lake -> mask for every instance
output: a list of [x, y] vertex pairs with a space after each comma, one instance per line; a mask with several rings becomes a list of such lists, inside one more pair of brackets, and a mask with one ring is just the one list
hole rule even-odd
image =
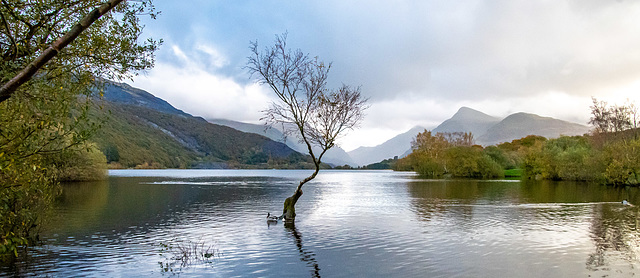
[[[371, 277], [380, 276], [403, 277], [625, 277], [640, 274], [640, 243], [637, 206], [622, 205], [622, 199], [640, 205], [640, 191], [636, 188], [617, 188], [585, 183], [505, 180], [426, 180], [417, 178], [413, 173], [385, 171], [321, 171], [317, 178], [303, 187], [304, 194], [296, 206], [297, 218], [293, 227], [279, 223], [271, 225], [266, 222], [267, 211], [280, 215], [284, 199], [292, 194], [298, 182], [312, 172], [302, 170], [111, 170], [108, 181], [66, 184], [42, 236], [45, 245], [33, 248], [15, 264], [0, 268], [0, 276], [52, 276], [56, 277], [89, 276], [93, 277], [170, 276], [177, 274], [190, 277]], [[186, 262], [175, 260], [180, 248], [208, 255]]]

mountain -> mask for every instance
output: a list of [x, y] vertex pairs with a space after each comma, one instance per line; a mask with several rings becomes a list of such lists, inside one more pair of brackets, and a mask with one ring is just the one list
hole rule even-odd
[[[209, 119], [208, 121], [215, 124], [227, 126], [243, 132], [253, 133], [265, 136], [275, 141], [284, 143], [291, 148], [301, 153], [306, 154], [307, 152], [307, 147], [295, 138], [288, 138], [284, 140], [284, 136], [282, 132], [276, 128], [270, 128], [268, 129], [263, 125], [252, 124], [228, 120], [222, 119]], [[358, 166], [347, 153], [341, 148], [336, 146], [326, 152], [323, 158], [323, 162], [337, 166], [347, 165], [354, 166]]]
[[531, 135], [537, 135], [549, 138], [556, 138], [562, 135], [572, 136], [575, 135], [583, 135], [589, 131], [589, 127], [582, 125], [548, 117], [543, 117], [538, 115], [526, 113], [515, 113], [507, 117], [487, 130], [487, 131], [476, 139], [476, 143], [484, 145], [493, 145], [518, 139]]
[[433, 130], [431, 132], [470, 132], [476, 136], [483, 134], [494, 125], [500, 122], [500, 118], [494, 117], [473, 109], [466, 107], [461, 107], [451, 118], [446, 120]]
[[[411, 152], [411, 142], [419, 132], [423, 132], [425, 128], [417, 126], [410, 130], [391, 139], [378, 146], [372, 147], [361, 147], [348, 153], [358, 165], [365, 165], [381, 161], [396, 156], [403, 157], [407, 155]], [[433, 132], [455, 132], [460, 131], [471, 132], [474, 134], [483, 134], [492, 126], [499, 122], [500, 119], [467, 107], [462, 107], [449, 119], [446, 120], [433, 130]]]
[[111, 81], [104, 81], [105, 84], [102, 99], [113, 103], [117, 103], [147, 108], [165, 113], [188, 116], [192, 116], [174, 107], [167, 102], [143, 90], [131, 86], [125, 83], [119, 83]]
[[[476, 143], [485, 146], [507, 142], [531, 135], [538, 135], [550, 138], [555, 138], [561, 135], [581, 135], [588, 132], [589, 128], [587, 126], [547, 117], [542, 117], [534, 114], [522, 113], [513, 114], [503, 119], [497, 118], [467, 107], [462, 107], [451, 117], [432, 130], [432, 132], [471, 132], [474, 136]], [[362, 166], [396, 156], [403, 157], [411, 153], [410, 143], [418, 133], [425, 130], [421, 127], [415, 127], [409, 131], [399, 135], [382, 144], [375, 147], [361, 147], [349, 153], [355, 162]]]
[[201, 118], [193, 116], [175, 108], [166, 102], [142, 90], [123, 84], [112, 82], [106, 86], [100, 103], [103, 109], [93, 109], [93, 117], [106, 120], [93, 140], [104, 153], [111, 162], [116, 162], [125, 167], [146, 166], [176, 168], [238, 168], [242, 167], [263, 168], [308, 166], [310, 161], [308, 157], [297, 152], [284, 144], [256, 134], [242, 132], [229, 127], [210, 123]]
[[396, 156], [402, 156], [406, 151], [411, 149], [411, 143], [417, 134], [424, 131], [425, 128], [417, 126], [404, 133], [400, 134], [385, 142], [374, 147], [360, 147], [348, 153], [356, 164], [361, 165], [366, 165], [379, 162], [385, 159], [392, 158]]

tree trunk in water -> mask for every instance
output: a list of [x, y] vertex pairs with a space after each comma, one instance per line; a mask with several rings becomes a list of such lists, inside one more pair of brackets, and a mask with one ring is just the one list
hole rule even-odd
[[295, 219], [296, 214], [295, 211], [295, 205], [297, 202], [298, 198], [304, 193], [300, 190], [296, 190], [296, 192], [290, 197], [286, 198], [283, 209], [283, 214], [285, 222], [293, 222]]
[[295, 205], [300, 197], [303, 193], [301, 189], [303, 185], [316, 177], [319, 171], [320, 162], [318, 161], [315, 166], [316, 166], [314, 173], [310, 176], [301, 181], [293, 195], [285, 200], [283, 210], [283, 215], [285, 222], [291, 222], [295, 221], [295, 215], [296, 217], [295, 209]]

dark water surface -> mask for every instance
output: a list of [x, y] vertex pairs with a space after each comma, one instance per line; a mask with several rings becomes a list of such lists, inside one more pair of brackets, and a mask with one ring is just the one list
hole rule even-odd
[[[628, 277], [640, 274], [640, 243], [637, 206], [623, 206], [620, 201], [625, 199], [640, 205], [640, 192], [635, 188], [616, 188], [580, 183], [454, 180], [420, 180], [412, 174], [386, 171], [322, 171], [318, 177], [303, 188], [304, 193], [297, 205], [298, 217], [294, 228], [280, 224], [268, 226], [265, 217], [267, 212], [281, 212], [283, 200], [292, 194], [298, 181], [312, 172], [305, 171], [262, 170], [111, 170], [109, 181], [65, 185], [54, 214], [43, 237], [47, 245], [35, 248], [14, 265], [0, 267], [0, 275], [71, 277], [75, 276], [108, 277], [171, 276], [175, 274], [187, 277], [309, 277], [365, 277], [380, 276], [403, 277]], [[182, 267], [161, 244], [176, 247], [197, 243], [217, 255]]]

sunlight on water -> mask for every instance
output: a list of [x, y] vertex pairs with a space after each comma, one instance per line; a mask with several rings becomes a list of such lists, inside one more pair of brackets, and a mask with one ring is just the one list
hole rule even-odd
[[[322, 171], [318, 177], [303, 188], [304, 193], [297, 206], [298, 219], [294, 228], [280, 223], [267, 225], [266, 213], [280, 214], [283, 200], [292, 194], [297, 184], [310, 171], [237, 170], [122, 170], [111, 172], [109, 181], [66, 185], [43, 238], [46, 245], [34, 248], [14, 264], [0, 268], [0, 276], [154, 276], [180, 274], [186, 276], [350, 277], [390, 276], [447, 277], [520, 277], [631, 276], [638, 274], [640, 245], [638, 234], [638, 207], [621, 205], [620, 201], [640, 202], [637, 188], [615, 188], [577, 183], [461, 180], [457, 181], [419, 180], [414, 174], [385, 171]], [[181, 265], [174, 260], [175, 252], [162, 247], [171, 245], [174, 249], [196, 243], [216, 256]]]

